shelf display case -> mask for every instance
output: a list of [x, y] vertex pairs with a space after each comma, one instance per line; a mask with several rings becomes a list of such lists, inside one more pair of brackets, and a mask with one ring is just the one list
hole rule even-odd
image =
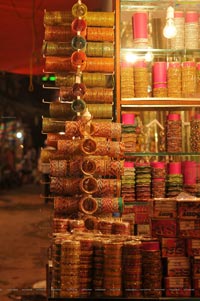
[[[190, 1], [190, 5], [184, 1], [178, 1], [169, 3], [169, 1], [121, 1], [116, 1], [117, 21], [116, 27], [117, 33], [117, 41], [116, 45], [118, 57], [117, 71], [117, 104], [118, 120], [120, 120], [120, 115], [121, 109], [134, 108], [139, 107], [145, 109], [152, 107], [167, 108], [172, 110], [177, 109], [199, 108], [199, 32], [198, 1]], [[174, 11], [172, 21], [176, 28], [177, 33], [175, 37], [169, 39], [164, 36], [163, 32], [169, 19], [167, 19], [167, 12], [168, 8], [173, 6]], [[123, 79], [127, 75], [129, 79], [128, 87]]]
[[[199, 10], [198, 1], [191, 1], [189, 4], [184, 1], [176, 1], [176, 3], [170, 3], [167, 1], [116, 1], [116, 55], [117, 59], [116, 74], [116, 118], [119, 123], [123, 121], [122, 115], [126, 113], [135, 113], [135, 117], [140, 118], [140, 128], [143, 128], [143, 144], [140, 148], [140, 153], [145, 153], [170, 152], [170, 149], [162, 145], [160, 151], [158, 145], [163, 144], [164, 139], [160, 139], [159, 134], [166, 135], [165, 142], [167, 144], [166, 124], [169, 123], [169, 118], [181, 118], [182, 142], [182, 147], [173, 153], [198, 156], [198, 148], [195, 149], [192, 145], [193, 135], [192, 124], [198, 124], [198, 119], [200, 106], [199, 81], [199, 62], [200, 58], [199, 41], [199, 21], [198, 12]], [[171, 38], [164, 37], [164, 31], [169, 21], [167, 13], [169, 8], [173, 9], [171, 19], [176, 29], [176, 35]], [[151, 131], [155, 137], [151, 140], [154, 147], [150, 146], [148, 142]], [[180, 114], [180, 116], [176, 115], [171, 114]]]
[[[192, 199], [199, 203], [199, 164], [200, 160], [198, 143], [199, 139], [199, 112], [200, 108], [199, 77], [200, 48], [199, 39], [199, 5], [198, 1], [129, 1], [122, 0], [116, 2], [116, 121], [123, 123], [122, 139], [125, 143], [125, 160], [132, 162], [135, 172], [136, 203], [134, 201], [134, 211], [138, 210], [139, 195], [143, 190], [142, 199], [143, 205], [153, 199], [153, 206], [149, 218], [151, 236], [159, 238], [161, 251], [162, 269], [162, 281], [163, 297], [181, 298], [198, 296], [197, 280], [191, 265], [196, 259], [188, 250], [189, 241], [199, 241], [195, 233], [198, 222], [191, 216], [198, 213], [191, 213], [187, 204], [192, 206]], [[171, 254], [166, 254], [164, 250], [170, 237], [174, 246]], [[186, 248], [184, 253], [177, 254], [175, 250], [181, 241], [185, 244]], [[172, 261], [178, 265], [189, 269], [187, 276], [183, 271], [179, 273]], [[180, 213], [183, 202], [186, 206], [184, 219]], [[139, 174], [138, 166], [143, 168], [143, 174]], [[135, 141], [134, 147], [129, 147], [131, 141]], [[146, 169], [150, 167], [151, 171], [149, 175]], [[171, 263], [173, 272], [169, 272]], [[126, 129], [130, 130], [128, 135]]]

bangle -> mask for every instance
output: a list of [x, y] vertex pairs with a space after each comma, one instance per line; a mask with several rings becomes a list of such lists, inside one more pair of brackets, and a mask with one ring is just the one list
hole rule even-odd
[[96, 217], [92, 216], [86, 216], [84, 219], [85, 226], [87, 230], [93, 230], [97, 229], [98, 223], [98, 221]]
[[79, 186], [80, 184], [80, 188], [84, 193], [88, 193], [91, 194], [97, 191], [98, 187], [98, 183], [96, 179], [92, 177], [88, 176], [89, 177], [86, 177], [81, 180]]
[[83, 173], [87, 175], [91, 175], [95, 173], [93, 172], [95, 172], [97, 167], [96, 164], [95, 160], [91, 159], [87, 159], [87, 158], [83, 160], [80, 165], [81, 165], [80, 168]]
[[81, 151], [85, 154], [92, 154], [96, 151], [97, 145], [95, 140], [90, 138], [85, 138], [87, 139], [83, 139], [80, 144]]
[[79, 208], [83, 213], [88, 214], [93, 214], [97, 211], [98, 207], [98, 203], [97, 202], [95, 198], [94, 200], [94, 198], [90, 196], [85, 196], [87, 197], [82, 198], [79, 203]]
[[71, 105], [72, 112], [73, 111], [76, 113], [83, 113], [85, 111], [86, 107], [86, 103], [81, 99], [78, 99], [78, 98], [74, 100], [73, 101]]

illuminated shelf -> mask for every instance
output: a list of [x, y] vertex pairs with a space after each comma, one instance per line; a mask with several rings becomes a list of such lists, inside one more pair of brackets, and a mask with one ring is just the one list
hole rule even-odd
[[174, 153], [168, 152], [134, 152], [132, 153], [125, 153], [125, 156], [133, 156], [135, 157], [140, 156], [144, 156], [148, 157], [153, 156], [166, 156], [164, 157], [169, 156], [200, 156], [200, 152], [178, 152]]
[[121, 108], [136, 108], [138, 109], [157, 108], [175, 109], [178, 108], [179, 110], [190, 109], [191, 111], [191, 107], [200, 107], [200, 98], [158, 98], [151, 97], [147, 98], [122, 98], [121, 101]]

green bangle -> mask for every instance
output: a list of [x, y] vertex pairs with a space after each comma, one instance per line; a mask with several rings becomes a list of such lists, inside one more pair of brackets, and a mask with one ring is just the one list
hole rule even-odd
[[124, 209], [124, 204], [123, 199], [124, 198], [120, 197], [118, 199], [118, 204], [119, 212], [122, 213]]

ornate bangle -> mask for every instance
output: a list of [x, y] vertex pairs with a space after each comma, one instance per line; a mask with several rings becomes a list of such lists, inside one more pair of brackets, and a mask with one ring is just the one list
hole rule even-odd
[[85, 216], [84, 219], [85, 226], [87, 230], [93, 230], [97, 229], [98, 223], [98, 221], [96, 217], [92, 216]]
[[80, 200], [79, 204], [79, 208], [83, 213], [88, 214], [93, 214], [97, 211], [98, 207], [98, 203], [97, 203], [96, 199], [90, 196], [88, 196], [84, 197], [84, 198]]
[[98, 188], [98, 183], [96, 179], [93, 177], [89, 176], [87, 177], [86, 177], [82, 179], [81, 180], [79, 184], [81, 191], [86, 193], [91, 194], [96, 192]]
[[86, 158], [81, 162], [80, 167], [80, 168], [83, 173], [87, 175], [90, 175], [94, 174], [95, 170], [96, 172], [96, 164], [95, 160]]
[[97, 146], [96, 141], [94, 139], [88, 138], [86, 138], [82, 140], [80, 144], [81, 151], [85, 154], [94, 154], [96, 150]]

